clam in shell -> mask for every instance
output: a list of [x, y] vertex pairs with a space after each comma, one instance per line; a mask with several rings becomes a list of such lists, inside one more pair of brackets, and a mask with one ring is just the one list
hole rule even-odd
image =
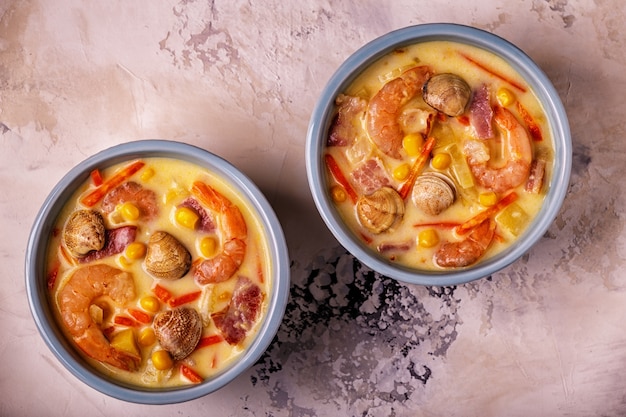
[[401, 221], [404, 215], [405, 209], [403, 200], [396, 190], [390, 187], [382, 187], [370, 194], [359, 198], [356, 205], [357, 215], [361, 225], [371, 232], [377, 234], [381, 233], [393, 227]]
[[168, 351], [174, 361], [183, 359], [193, 352], [201, 337], [202, 331], [202, 321], [200, 315], [195, 309], [186, 307], [181, 307], [174, 309], [161, 312], [156, 315], [153, 322], [153, 328], [158, 341], [162, 348]]
[[150, 274], [157, 278], [171, 280], [182, 278], [189, 271], [191, 264], [191, 253], [175, 237], [168, 233], [163, 231], [158, 231], [152, 234], [148, 242], [146, 254], [144, 262], [145, 268]]
[[412, 193], [412, 199], [415, 205], [425, 213], [434, 216], [438, 215], [452, 205], [456, 199], [456, 188], [453, 181], [443, 174], [434, 172], [429, 172], [421, 175], [416, 179]]
[[423, 90], [423, 98], [426, 103], [435, 109], [449, 116], [459, 116], [463, 114], [471, 96], [471, 89], [465, 80], [455, 74], [449, 73], [443, 73], [432, 76], [424, 85]]
[[105, 244], [105, 227], [104, 220], [101, 214], [94, 210], [88, 210], [78, 210], [72, 213], [65, 226], [63, 234], [63, 239], [66, 247], [72, 255], [79, 258], [94, 250], [99, 250], [103, 248]]

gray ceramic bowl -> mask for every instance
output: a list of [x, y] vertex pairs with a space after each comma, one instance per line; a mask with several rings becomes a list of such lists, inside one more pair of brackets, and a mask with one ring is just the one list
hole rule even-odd
[[[486, 277], [514, 262], [523, 255], [542, 237], [556, 217], [564, 200], [568, 186], [572, 160], [572, 146], [567, 116], [556, 90], [543, 72], [525, 53], [509, 42], [491, 33], [471, 27], [453, 24], [425, 24], [405, 28], [389, 33], [368, 43], [353, 54], [336, 70], [321, 93], [311, 117], [307, 137], [305, 157], [309, 186], [319, 213], [330, 230], [341, 245], [367, 266], [384, 275], [404, 282], [426, 285], [450, 285], [459, 284]], [[323, 159], [325, 143], [334, 112], [334, 101], [337, 95], [345, 90], [363, 70], [382, 57], [396, 49], [416, 43], [436, 40], [450, 41], [467, 44], [490, 51], [503, 58], [522, 75], [534, 91], [544, 108], [551, 128], [555, 147], [555, 163], [550, 187], [541, 210], [534, 221], [512, 247], [492, 258], [467, 268], [456, 270], [428, 272], [408, 268], [389, 262], [372, 251], [347, 228], [335, 208], [327, 188], [327, 174]]]
[[[160, 140], [147, 140], [126, 143], [107, 149], [87, 159], [72, 169], [54, 188], [45, 201], [34, 222], [27, 247], [25, 271], [27, 293], [32, 313], [39, 331], [49, 348], [61, 363], [80, 380], [100, 392], [125, 401], [150, 404], [162, 404], [182, 402], [203, 396], [223, 387], [254, 364], [266, 350], [280, 326], [288, 298], [290, 279], [288, 251], [281, 226], [272, 208], [261, 192], [246, 176], [225, 160], [203, 149], [177, 142]], [[118, 383], [95, 371], [75, 350], [62, 333], [54, 318], [47, 293], [44, 260], [47, 248], [47, 240], [59, 211], [79, 185], [85, 182], [93, 169], [106, 167], [117, 163], [143, 157], [166, 157], [185, 160], [206, 168], [222, 177], [236, 190], [246, 197], [259, 216], [266, 229], [271, 260], [274, 266], [273, 286], [266, 315], [256, 338], [238, 360], [220, 374], [199, 384], [170, 389], [143, 389]]]

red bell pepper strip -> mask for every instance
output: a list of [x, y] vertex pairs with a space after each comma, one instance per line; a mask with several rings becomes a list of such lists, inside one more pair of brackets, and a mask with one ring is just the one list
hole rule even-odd
[[334, 179], [345, 189], [350, 198], [353, 203], [356, 203], [358, 199], [358, 195], [357, 194], [344, 175], [336, 161], [332, 155], [326, 153], [325, 158], [325, 162]]
[[224, 339], [221, 335], [215, 335], [205, 336], [200, 339], [196, 348], [197, 349], [205, 347], [219, 343], [225, 340]]
[[195, 384], [200, 383], [204, 380], [203, 379], [196, 371], [189, 367], [184, 364], [180, 364], [180, 370], [181, 374], [185, 377], [191, 382]]
[[147, 324], [151, 323], [152, 319], [151, 315], [148, 314], [142, 311], [137, 309], [130, 308], [129, 307], [128, 312], [134, 319], [143, 324]]
[[531, 136], [534, 141], [542, 141], [543, 139], [542, 133], [540, 128], [532, 116], [522, 104], [518, 100], [516, 105], [519, 112], [523, 119], [526, 124]]
[[167, 301], [167, 303], [170, 307], [174, 308], [187, 303], [194, 301], [200, 297], [201, 293], [201, 291], [193, 291], [195, 292], [188, 293], [177, 297], [171, 298]]
[[137, 324], [136, 323], [132, 318], [124, 316], [116, 316], [114, 319], [114, 323], [120, 325], [129, 327], [133, 327]]
[[460, 225], [455, 229], [456, 233], [460, 234], [464, 234], [468, 232], [488, 218], [493, 216], [497, 213], [516, 200], [517, 200], [518, 196], [516, 192], [512, 192], [500, 200], [494, 205], [479, 213], [473, 217], [466, 221]]
[[92, 178], [92, 183], [97, 187], [101, 186], [103, 182], [103, 179], [100, 170], [96, 168], [97, 169], [92, 170], [90, 174], [91, 180]]
[[171, 298], [172, 298], [172, 294], [166, 289], [157, 283], [153, 289], [153, 291], [156, 297], [162, 302], [168, 304]]
[[416, 179], [423, 169], [427, 162], [431, 152], [434, 147], [435, 141], [435, 137], [429, 137], [423, 147], [419, 155], [413, 164], [410, 171], [409, 175], [407, 179], [400, 187], [398, 191], [400, 195], [403, 200], [407, 197], [414, 184]]
[[125, 181], [142, 168], [146, 164], [142, 161], [134, 161], [116, 173], [110, 178], [106, 180], [98, 187], [81, 199], [81, 203], [87, 207], [91, 207], [98, 203], [108, 192]]

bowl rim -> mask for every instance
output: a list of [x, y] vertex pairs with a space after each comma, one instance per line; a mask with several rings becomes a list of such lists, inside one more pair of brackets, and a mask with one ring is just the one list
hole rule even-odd
[[[272, 207], [258, 187], [248, 177], [229, 162], [207, 150], [183, 142], [159, 139], [148, 139], [122, 143], [101, 151], [81, 162], [70, 170], [56, 185], [45, 200], [36, 217], [30, 233], [25, 255], [25, 273], [26, 289], [30, 310], [40, 334], [51, 351], [70, 373], [95, 390], [115, 398], [129, 402], [147, 404], [171, 404], [192, 400], [211, 393], [223, 387], [253, 365], [266, 351], [280, 327], [288, 300], [290, 284], [290, 270], [288, 249], [281, 225]], [[63, 335], [53, 315], [47, 294], [44, 263], [41, 258], [47, 251], [46, 237], [51, 232], [53, 221], [48, 220], [58, 212], [79, 184], [84, 183], [92, 170], [137, 158], [168, 157], [189, 161], [209, 170], [239, 192], [257, 214], [266, 230], [270, 257], [275, 266], [273, 286], [265, 318], [255, 338], [239, 359], [219, 374], [199, 384], [163, 389], [143, 388], [113, 381], [92, 368], [76, 351]]]
[[[462, 284], [486, 277], [510, 265], [522, 256], [542, 237], [558, 215], [568, 189], [572, 160], [572, 144], [568, 118], [557, 91], [541, 68], [522, 50], [502, 37], [475, 27], [453, 23], [429, 23], [405, 27], [385, 34], [367, 43], [348, 57], [331, 76], [321, 93], [311, 115], [306, 139], [305, 160], [309, 188], [319, 213], [331, 232], [342, 246], [368, 267], [381, 274], [406, 283], [441, 286]], [[516, 244], [495, 256], [476, 265], [452, 271], [421, 271], [392, 263], [378, 256], [363, 243], [353, 239], [353, 233], [346, 227], [333, 206], [325, 186], [325, 169], [322, 156], [326, 135], [334, 109], [334, 99], [367, 67], [395, 49], [408, 45], [428, 41], [450, 41], [467, 44], [492, 52], [506, 60], [530, 85], [546, 112], [555, 147], [555, 161], [550, 187], [540, 211]]]

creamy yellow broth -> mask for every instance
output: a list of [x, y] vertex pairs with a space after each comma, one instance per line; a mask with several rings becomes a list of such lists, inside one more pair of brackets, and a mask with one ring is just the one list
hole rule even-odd
[[[520, 75], [501, 58], [485, 50], [458, 43], [437, 41], [412, 45], [391, 53], [367, 68], [342, 94], [361, 98], [369, 102], [382, 87], [408, 69], [426, 64], [435, 73], [453, 73], [463, 78], [473, 91], [483, 84], [489, 85], [491, 107], [499, 106], [507, 108], [528, 131], [534, 157], [541, 156], [546, 162], [543, 185], [538, 193], [524, 191], [524, 182], [516, 188], [495, 194], [496, 201], [513, 191], [518, 195], [518, 199], [492, 216], [496, 222], [495, 237], [478, 262], [488, 259], [513, 244], [536, 215], [542, 205], [552, 172], [554, 147], [551, 132], [542, 107], [532, 90]], [[468, 123], [469, 103], [462, 116], [456, 117], [436, 117], [431, 133], [422, 133], [422, 145], [428, 136], [435, 137], [435, 145], [422, 172], [440, 172], [453, 180], [458, 195], [453, 205], [438, 215], [429, 215], [418, 209], [412, 201], [411, 194], [405, 199], [405, 213], [400, 224], [380, 233], [373, 233], [362, 226], [356, 214], [355, 205], [329, 168], [327, 176], [329, 191], [342, 218], [358, 237], [382, 257], [406, 266], [420, 270], [445, 270], [433, 262], [433, 256], [444, 243], [460, 241], [466, 237], [456, 233], [456, 226], [465, 222], [488, 208], [495, 201], [491, 194], [491, 203], [485, 202], [489, 191], [477, 183], [469, 171], [463, 149], [463, 141], [474, 137], [474, 130]], [[358, 192], [358, 188], [351, 174], [363, 161], [374, 158], [380, 161], [394, 189], [399, 190], [406, 179], [400, 175], [403, 167], [412, 166], [417, 157], [405, 148], [400, 149], [401, 159], [389, 157], [378, 148], [367, 132], [368, 106], [351, 120], [355, 132], [347, 146], [327, 145], [325, 152], [333, 157], [350, 186]], [[496, 136], [488, 141], [494, 161], [502, 160], [500, 145], [502, 140], [496, 124], [492, 123]], [[525, 109], [541, 132], [541, 141], [530, 136], [529, 127], [520, 113], [519, 104]], [[403, 109], [414, 108], [437, 113], [423, 101], [421, 91], [407, 103]], [[434, 168], [432, 158], [438, 154], [448, 154], [453, 162], [446, 168]], [[380, 250], [388, 244], [403, 246], [398, 250]]]
[[[125, 371], [93, 359], [81, 352], [85, 359], [102, 372], [122, 382], [145, 387], [167, 387], [195, 383], [180, 373], [182, 363], [205, 380], [222, 371], [244, 351], [254, 338], [265, 313], [271, 288], [272, 267], [268, 261], [269, 257], [266, 232], [250, 203], [235, 191], [219, 176], [189, 162], [164, 158], [145, 158], [145, 165], [128, 179], [156, 193], [159, 216], [147, 223], [144, 219], [128, 220], [117, 210], [104, 217], [107, 230], [127, 225], [136, 225], [138, 229], [135, 241], [146, 244], [154, 231], [166, 231], [176, 237], [189, 251], [193, 262], [210, 258], [200, 247], [202, 239], [208, 237], [216, 243], [215, 253], [221, 251], [221, 233], [218, 213], [211, 212], [216, 226], [214, 233], [192, 230], [176, 221], [175, 215], [177, 206], [189, 196], [193, 182], [202, 181], [221, 193], [240, 209], [246, 222], [248, 234], [245, 258], [233, 277], [223, 282], [200, 285], [194, 281], [194, 266], [181, 278], [173, 281], [155, 278], [146, 272], [142, 258], [133, 259], [124, 251], [90, 263], [97, 264], [102, 263], [132, 273], [137, 296], [127, 305], [116, 305], [106, 298], [94, 300], [94, 304], [104, 306], [102, 323], [97, 324], [110, 340], [121, 331], [132, 328], [134, 341], [141, 354], [140, 368], [133, 372]], [[155, 314], [173, 308], [162, 300], [157, 303], [157, 311], [147, 311], [141, 301], [146, 297], [156, 297], [155, 287], [159, 285], [175, 297], [200, 291], [199, 297], [183, 306], [197, 309], [203, 321], [202, 337], [221, 336], [210, 315], [224, 309], [228, 306], [239, 276], [245, 276], [261, 288], [264, 297], [258, 318], [242, 342], [232, 346], [224, 340], [195, 350], [192, 354], [164, 370], [155, 369], [151, 354], [162, 349], [157, 341], [142, 342], [141, 334], [149, 331]], [[48, 269], [50, 296], [57, 318], [68, 339], [73, 340], [61, 318], [58, 295], [74, 272], [84, 266], [69, 254], [63, 243], [62, 232], [69, 215], [76, 210], [84, 208], [79, 200], [95, 188], [91, 179], [80, 187], [61, 212], [56, 222], [55, 232], [50, 241], [48, 252]], [[101, 175], [105, 181], [129, 163], [124, 163], [102, 170]], [[139, 310], [149, 316], [150, 322], [142, 323], [129, 314], [129, 309]], [[132, 318], [132, 325], [116, 324], [115, 318], [120, 316]], [[100, 211], [101, 201], [91, 208]]]

